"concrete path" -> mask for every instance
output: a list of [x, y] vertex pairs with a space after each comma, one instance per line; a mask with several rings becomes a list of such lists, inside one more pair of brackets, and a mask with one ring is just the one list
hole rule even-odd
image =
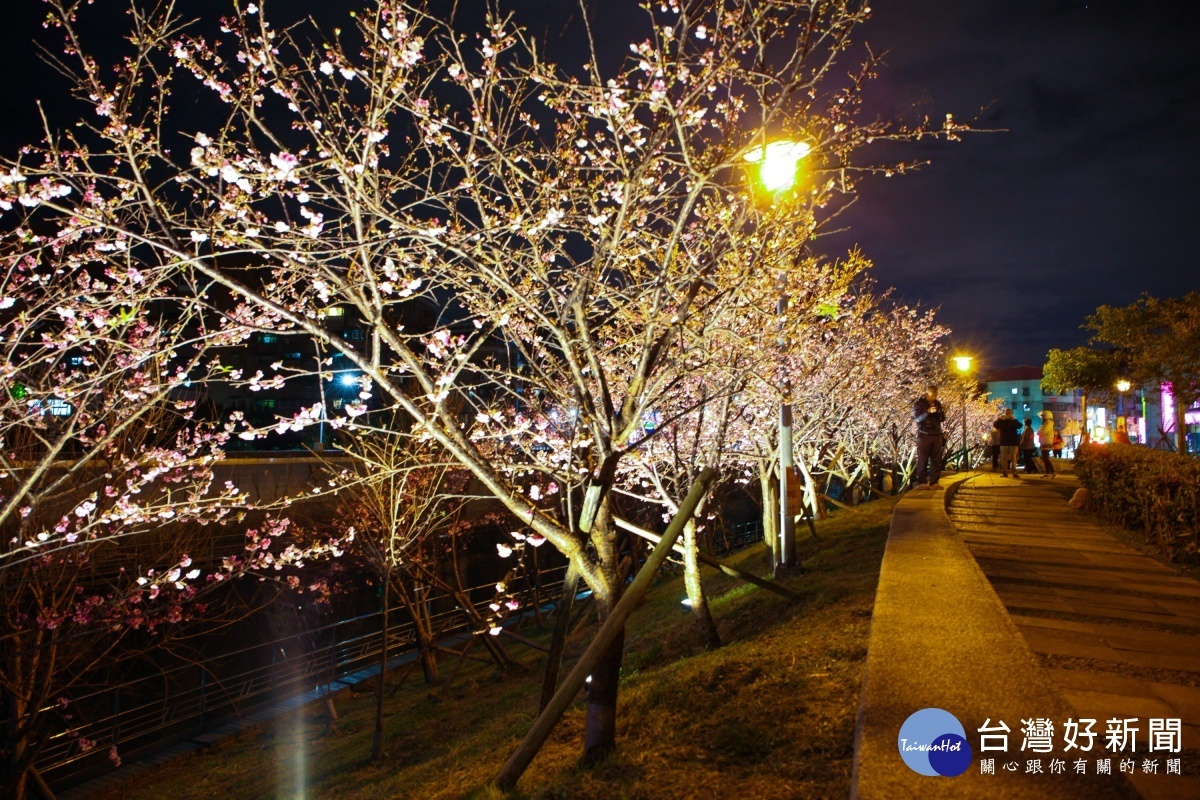
[[[1200, 798], [1200, 584], [1121, 543], [1084, 514], [1070, 509], [1067, 502], [1078, 485], [1071, 475], [1052, 480], [1033, 476], [1016, 479], [985, 473], [962, 484], [948, 505], [949, 517], [1055, 689], [1082, 718], [1096, 718], [1097, 750], [1101, 749], [1107, 719], [1138, 718], [1137, 771], [1129, 778], [1141, 795], [1151, 798]], [[1152, 718], [1181, 718], [1183, 753], [1148, 752], [1148, 720]], [[1181, 758], [1183, 775], [1145, 774], [1142, 760], [1155, 757], [1161, 774], [1167, 757]]]
[[[1062, 721], [1077, 714], [1054, 687], [946, 513], [946, 498], [963, 485], [965, 475], [944, 478], [944, 491], [911, 491], [897, 504], [893, 515], [877, 588], [856, 731], [851, 800], [965, 800], [1095, 800], [1138, 796], [1122, 775], [1064, 772], [1067, 756], [1061, 745], [1042, 755], [1022, 752], [1021, 719], [1042, 717]], [[917, 711], [932, 707], [946, 710], [958, 719], [975, 754], [965, 772], [952, 778], [922, 775], [906, 766], [899, 751], [899, 734], [906, 720]], [[1007, 748], [995, 747], [984, 753], [980, 728], [1008, 725]], [[1040, 771], [1026, 765], [1037, 758]]]

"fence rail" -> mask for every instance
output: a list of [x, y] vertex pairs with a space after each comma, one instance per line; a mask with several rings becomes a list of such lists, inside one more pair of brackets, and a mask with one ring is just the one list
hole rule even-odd
[[[55, 788], [74, 785], [111, 769], [106, 753], [115, 746], [124, 759], [147, 755], [204, 734], [260, 708], [339, 684], [353, 683], [353, 677], [378, 664], [382, 655], [381, 609], [244, 647], [229, 649], [201, 661], [158, 670], [137, 679], [71, 697], [71, 708], [85, 710], [88, 719], [54, 735], [39, 755], [36, 767]], [[522, 577], [518, 596], [522, 604], [509, 618], [520, 621], [536, 607], [559, 599], [565, 567], [560, 566]], [[458, 604], [429, 616], [436, 642], [443, 645], [472, 634], [470, 616]], [[417, 649], [415, 626], [402, 604], [388, 609], [396, 622], [388, 626], [387, 643], [389, 661]], [[709, 544], [715, 555], [725, 555], [762, 540], [762, 521], [753, 519], [725, 530]], [[491, 595], [492, 582], [465, 590], [464, 596]], [[450, 593], [424, 598], [428, 603], [456, 603]], [[490, 597], [474, 604], [477, 612], [486, 616]]]
[[[106, 754], [115, 746], [123, 757], [154, 751], [203, 734], [253, 710], [338, 683], [353, 683], [351, 677], [380, 662], [384, 641], [379, 610], [249, 646], [227, 650], [197, 663], [188, 663], [155, 671], [147, 676], [71, 697], [71, 709], [86, 713], [88, 719], [52, 736], [35, 763], [40, 773], [56, 787], [70, 786], [111, 768]], [[522, 604], [508, 619], [522, 620], [535, 606], [558, 600], [566, 567], [555, 567], [524, 578], [518, 596]], [[471, 618], [460, 605], [429, 615], [437, 644], [473, 635]], [[398, 604], [389, 609], [396, 623], [389, 625], [386, 641], [389, 660], [416, 649], [416, 629], [405, 608]], [[492, 582], [465, 590], [466, 598], [492, 591]], [[475, 610], [486, 617], [489, 599], [475, 603]], [[442, 593], [425, 602], [454, 601], [452, 594]]]

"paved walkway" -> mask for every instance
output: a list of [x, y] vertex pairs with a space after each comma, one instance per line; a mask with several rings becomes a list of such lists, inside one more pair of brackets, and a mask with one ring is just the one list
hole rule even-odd
[[[1078, 485], [1071, 475], [1052, 480], [1032, 476], [1015, 479], [985, 473], [962, 485], [949, 503], [950, 518], [1054, 687], [1082, 718], [1097, 718], [1097, 750], [1102, 750], [1105, 721], [1111, 718], [1139, 718], [1138, 771], [1131, 779], [1136, 789], [1148, 798], [1200, 798], [1200, 584], [1119, 542], [1080, 512], [1069, 509], [1068, 500]], [[1182, 777], [1142, 774], [1142, 759], [1157, 756], [1161, 773], [1167, 753], [1148, 753], [1148, 721], [1151, 717], [1182, 719]]]
[[[1063, 721], [1077, 714], [1055, 688], [947, 514], [946, 497], [962, 485], [965, 475], [944, 478], [944, 491], [911, 491], [895, 506], [877, 588], [856, 731], [851, 800], [997, 800], [1093, 800], [1137, 797], [1132, 787], [1121, 775], [1063, 774], [1053, 771], [1049, 754], [1043, 756], [1041, 773], [1025, 768], [1028, 755], [1021, 755], [1020, 720], [1037, 717]], [[963, 774], [949, 779], [918, 774], [902, 762], [897, 736], [906, 720], [918, 710], [932, 707], [945, 709], [961, 722], [973, 749], [982, 745], [978, 732], [987, 725], [1009, 724], [1008, 748], [1001, 752], [979, 752]], [[994, 757], [991, 775], [982, 768], [987, 757]]]

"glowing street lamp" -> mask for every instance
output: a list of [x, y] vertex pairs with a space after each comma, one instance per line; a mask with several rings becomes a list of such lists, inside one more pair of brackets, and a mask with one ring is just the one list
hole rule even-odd
[[[795, 545], [795, 520], [787, 498], [788, 478], [793, 469], [792, 412], [790, 401], [790, 386], [783, 378], [779, 420], [779, 520], [778, 557], [774, 567], [777, 572], [797, 567]], [[811, 146], [803, 142], [788, 140], [775, 140], [745, 154], [745, 160], [757, 166], [757, 179], [762, 188], [775, 198], [795, 186], [800, 160], [811, 152]], [[782, 357], [786, 348], [784, 333], [786, 316], [789, 300], [785, 275], [781, 280], [781, 291], [777, 309], [780, 321], [780, 352]]]
[[[964, 383], [963, 396], [962, 451], [961, 469], [966, 470], [968, 461], [967, 430], [967, 403], [968, 399], [966, 387]], [[971, 356], [963, 355], [958, 355], [953, 358], [955, 367], [964, 377], [970, 373], [973, 360]]]
[[792, 188], [795, 183], [799, 163], [811, 150], [811, 146], [804, 142], [788, 140], [776, 140], [746, 154], [745, 160], [758, 166], [758, 179], [763, 188], [774, 195]]

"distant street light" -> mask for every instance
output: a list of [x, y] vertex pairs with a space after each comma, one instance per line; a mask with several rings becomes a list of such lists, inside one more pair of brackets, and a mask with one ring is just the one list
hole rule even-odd
[[[777, 561], [774, 565], [775, 570], [794, 568], [797, 564], [795, 549], [795, 527], [794, 514], [789, 507], [787, 493], [788, 479], [793, 467], [792, 444], [792, 411], [790, 403], [790, 387], [785, 377], [780, 387], [782, 396], [779, 419], [779, 513], [780, 526]], [[803, 142], [788, 140], [776, 140], [745, 154], [745, 160], [757, 166], [757, 179], [762, 188], [772, 195], [772, 199], [794, 187], [800, 162], [811, 150], [811, 146]], [[780, 324], [779, 348], [781, 356], [785, 354], [786, 313], [789, 303], [786, 274], [781, 279], [781, 292], [777, 307]]]
[[[968, 461], [967, 427], [968, 395], [966, 386], [964, 383], [962, 411], [963, 415], [962, 422], [962, 450], [961, 469], [966, 470]], [[972, 365], [973, 358], [965, 355], [958, 355], [953, 358], [956, 369], [965, 377], [970, 373]]]

